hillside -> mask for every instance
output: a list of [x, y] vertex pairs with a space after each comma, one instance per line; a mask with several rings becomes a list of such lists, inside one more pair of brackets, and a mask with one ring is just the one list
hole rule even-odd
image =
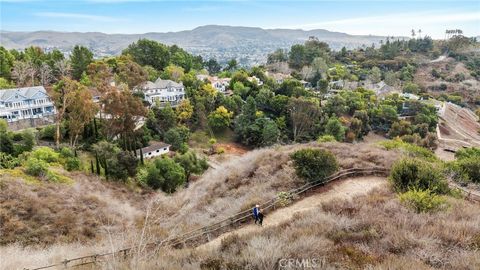
[[215, 165], [188, 187], [170, 195], [160, 192], [141, 192], [121, 184], [102, 181], [97, 177], [76, 173], [60, 172], [72, 179], [73, 183], [43, 183], [22, 177], [19, 170], [2, 170], [0, 203], [1, 233], [6, 236], [0, 248], [0, 269], [20, 269], [57, 263], [65, 259], [118, 250], [125, 247], [134, 246], [133, 257], [125, 261], [108, 257], [106, 263], [93, 268], [144, 269], [218, 269], [231, 268], [276, 269], [280, 259], [286, 257], [318, 259], [317, 263], [335, 267], [356, 269], [373, 266], [379, 269], [404, 269], [408, 266], [418, 269], [474, 269], [480, 265], [478, 253], [480, 231], [479, 222], [480, 213], [476, 204], [455, 197], [447, 197], [449, 208], [438, 212], [418, 213], [406, 207], [392, 189], [385, 177], [373, 176], [357, 177], [336, 181], [287, 203], [282, 207], [267, 213], [264, 228], [249, 224], [224, 234], [199, 248], [167, 249], [147, 249], [144, 244], [180, 234], [218, 221], [304, 183], [295, 173], [290, 155], [301, 149], [323, 149], [331, 151], [338, 161], [340, 169], [365, 168], [376, 166], [390, 168], [394, 162], [403, 156], [422, 155], [423, 150], [386, 148], [374, 142], [350, 144], [333, 142], [327, 143], [312, 142], [253, 150]]
[[[116, 184], [100, 181], [95, 177], [83, 176], [79, 174], [69, 175], [76, 180], [74, 184], [25, 183], [22, 179], [10, 173], [2, 173], [0, 203], [2, 210], [2, 235], [8, 236], [0, 249], [1, 256], [8, 258], [0, 268], [7, 268], [21, 269], [26, 266], [44, 265], [66, 258], [91, 254], [152, 241], [156, 239], [162, 239], [204, 226], [242, 210], [248, 209], [253, 204], [274, 197], [277, 193], [302, 185], [303, 181], [296, 176], [289, 155], [296, 150], [308, 147], [330, 149], [338, 158], [341, 168], [381, 166], [389, 166], [399, 157], [398, 152], [385, 150], [380, 147], [364, 143], [353, 146], [355, 155], [351, 153], [352, 145], [335, 143], [320, 144], [310, 143], [255, 150], [247, 153], [240, 157], [233, 158], [209, 170], [199, 179], [188, 187], [170, 195], [159, 192], [142, 194]], [[49, 228], [60, 227], [59, 234], [55, 234]], [[18, 256], [13, 254], [23, 254], [26, 256]], [[10, 198], [16, 198], [13, 202]]]
[[214, 58], [224, 61], [233, 58], [240, 59], [241, 63], [246, 64], [265, 63], [267, 54], [278, 48], [289, 48], [292, 44], [303, 43], [310, 36], [316, 36], [319, 40], [327, 42], [333, 49], [339, 49], [343, 47], [354, 48], [366, 45], [377, 44], [386, 37], [379, 36], [362, 36], [328, 31], [319, 29], [309, 31], [285, 29], [266, 29], [251, 27], [221, 26], [216, 25], [207, 25], [190, 30], [177, 32], [134, 34], [107, 34], [95, 32], [82, 33], [72, 32], [39, 31], [35, 32], [14, 32], [4, 31], [0, 32], [1, 45], [11, 49], [21, 49], [33, 45], [48, 49], [57, 48], [64, 52], [68, 52], [76, 45], [83, 45], [90, 49], [98, 56], [117, 55], [130, 44], [142, 38], [150, 39], [170, 45], [175, 44], [194, 54], [198, 54], [205, 58]]
[[471, 71], [466, 67], [464, 63], [451, 57], [442, 56], [434, 60], [420, 64], [414, 76], [414, 82], [434, 96], [439, 96], [443, 94], [457, 96], [461, 97], [463, 102], [468, 105], [473, 109], [475, 108], [475, 103], [479, 101], [480, 95], [480, 84], [478, 80], [471, 75]]
[[[343, 192], [329, 193], [320, 193], [306, 199], [311, 203], [315, 197], [322, 203], [312, 204], [286, 220], [276, 223], [277, 211], [266, 217], [266, 223], [273, 222], [262, 227], [251, 225], [242, 229], [237, 233], [230, 234], [214, 245], [207, 245], [198, 250], [183, 250], [163, 252], [155, 259], [142, 262], [136, 266], [147, 269], [154, 266], [163, 269], [180, 267], [184, 269], [221, 269], [225, 268], [242, 269], [278, 269], [280, 264], [286, 265], [284, 258], [293, 258], [305, 263], [314, 264], [321, 269], [400, 269], [478, 269], [480, 265], [480, 255], [478, 249], [480, 232], [479, 221], [479, 209], [477, 205], [457, 199], [450, 199], [451, 209], [445, 212], [426, 214], [418, 214], [403, 207], [394, 193], [385, 185], [380, 184], [366, 195], [354, 194], [341, 199]], [[297, 207], [302, 201], [277, 212]], [[381, 183], [382, 180], [371, 179], [373, 183]], [[303, 269], [297, 266], [288, 269]], [[248, 228], [247, 234], [242, 232]]]

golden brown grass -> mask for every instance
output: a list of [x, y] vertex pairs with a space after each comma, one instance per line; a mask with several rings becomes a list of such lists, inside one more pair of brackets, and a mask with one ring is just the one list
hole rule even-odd
[[0, 183], [0, 245], [12, 244], [46, 246], [56, 243], [70, 243], [77, 242], [84, 243], [98, 241], [106, 227], [120, 229], [133, 223], [136, 219], [141, 217], [142, 196], [118, 184], [101, 182], [101, 180], [94, 177], [88, 177], [78, 173], [69, 175], [77, 181], [73, 184], [60, 184], [44, 182], [39, 182], [32, 184], [12, 176], [4, 175]]
[[[19, 267], [40, 265], [61, 260], [46, 250], [62, 250], [62, 259], [74, 257], [80, 254], [91, 254], [103, 250], [112, 250], [131, 245], [139, 245], [139, 251], [144, 243], [185, 232], [211, 223], [245, 209], [249, 209], [253, 204], [270, 199], [278, 193], [302, 185], [304, 181], [296, 177], [289, 155], [296, 150], [307, 147], [319, 147], [331, 150], [337, 157], [341, 168], [377, 166], [390, 166], [399, 153], [384, 150], [379, 147], [361, 143], [357, 144], [347, 144], [331, 143], [320, 144], [314, 143], [282, 146], [251, 151], [240, 157], [230, 159], [210, 169], [201, 177], [187, 188], [182, 189], [171, 195], [160, 192], [155, 193], [135, 191], [120, 184], [110, 183], [78, 173], [68, 175], [76, 182], [72, 185], [67, 185], [43, 183], [39, 185], [29, 185], [15, 178], [1, 180], [2, 186], [0, 192], [1, 218], [0, 227], [3, 245], [7, 244], [12, 246], [0, 247], [0, 253], [18, 254], [12, 264]], [[75, 250], [69, 251], [72, 244], [78, 246]], [[272, 262], [264, 262], [265, 267]], [[21, 245], [30, 246], [25, 249]]]
[[261, 233], [252, 235], [233, 235], [225, 238], [219, 247], [208, 250], [195, 250], [189, 249], [163, 252], [155, 259], [141, 265], [142, 269], [278, 269], [280, 258], [295, 258], [299, 259], [316, 258], [324, 261], [327, 267], [334, 269], [480, 269], [479, 237], [480, 233], [480, 208], [476, 205], [459, 199], [451, 199], [452, 208], [444, 212], [425, 214], [418, 214], [405, 208], [386, 186], [367, 195], [344, 201], [332, 201], [315, 210], [311, 211], [292, 220], [275, 226], [265, 228]]

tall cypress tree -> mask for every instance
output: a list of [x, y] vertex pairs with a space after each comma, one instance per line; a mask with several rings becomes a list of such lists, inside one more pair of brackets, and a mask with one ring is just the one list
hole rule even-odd
[[100, 175], [100, 164], [99, 159], [97, 153], [95, 153], [96, 163], [96, 167], [97, 175]]
[[93, 119], [94, 131], [94, 140], [96, 143], [98, 136], [98, 130], [97, 125], [96, 118]]
[[142, 148], [140, 148], [140, 160], [142, 165], [144, 165], [144, 161]]
[[93, 160], [90, 160], [91, 169], [91, 173], [94, 174], [95, 171], [94, 170]]
[[139, 157], [137, 155], [136, 148], [137, 150], [137, 141], [135, 135], [133, 138], [133, 145], [132, 149], [135, 156], [135, 157]]

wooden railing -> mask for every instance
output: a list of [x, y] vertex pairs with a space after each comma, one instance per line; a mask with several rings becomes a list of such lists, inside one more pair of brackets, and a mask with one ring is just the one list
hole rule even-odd
[[[157, 241], [146, 244], [145, 248], [149, 249], [158, 248], [164, 246], [177, 246], [197, 245], [209, 241], [211, 237], [227, 231], [232, 228], [252, 219], [251, 209], [247, 209], [217, 222], [185, 233]], [[340, 171], [324, 179], [309, 182], [299, 187], [286, 192], [287, 198], [294, 199], [306, 192], [333, 181], [345, 178], [366, 175], [376, 175], [387, 176], [389, 171], [385, 168], [379, 167], [374, 167], [370, 168], [355, 168]], [[113, 257], [120, 258], [127, 258], [136, 247], [129, 247], [120, 250], [91, 255], [64, 260], [60, 262], [46, 266], [34, 268], [23, 268], [26, 270], [36, 270], [53, 268], [58, 267], [62, 269], [102, 263]], [[267, 212], [277, 207], [277, 205], [285, 199], [285, 193], [281, 196], [277, 196], [261, 204], [260, 208]]]

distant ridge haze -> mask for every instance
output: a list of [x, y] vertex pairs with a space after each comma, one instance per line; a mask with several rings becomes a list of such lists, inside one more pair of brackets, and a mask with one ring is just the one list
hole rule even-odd
[[0, 32], [0, 44], [9, 49], [22, 49], [29, 46], [38, 46], [48, 50], [56, 48], [67, 54], [76, 45], [86, 46], [95, 53], [97, 57], [117, 55], [130, 44], [142, 38], [154, 40], [169, 45], [175, 44], [194, 54], [198, 54], [205, 58], [215, 58], [221, 62], [225, 62], [229, 59], [236, 58], [244, 65], [260, 64], [265, 61], [268, 54], [278, 48], [287, 49], [293, 44], [302, 43], [311, 36], [315, 36], [320, 40], [328, 43], [330, 47], [337, 50], [344, 46], [348, 48], [352, 48], [376, 44], [387, 38], [383, 36], [361, 35], [352, 35], [320, 29], [312, 30], [290, 29], [264, 29], [256, 27], [228, 26], [218, 25], [205, 25], [194, 29], [175, 32], [152, 32], [141, 34], [107, 34], [99, 32], [68, 32], [46, 31], [25, 32], [5, 31]]

